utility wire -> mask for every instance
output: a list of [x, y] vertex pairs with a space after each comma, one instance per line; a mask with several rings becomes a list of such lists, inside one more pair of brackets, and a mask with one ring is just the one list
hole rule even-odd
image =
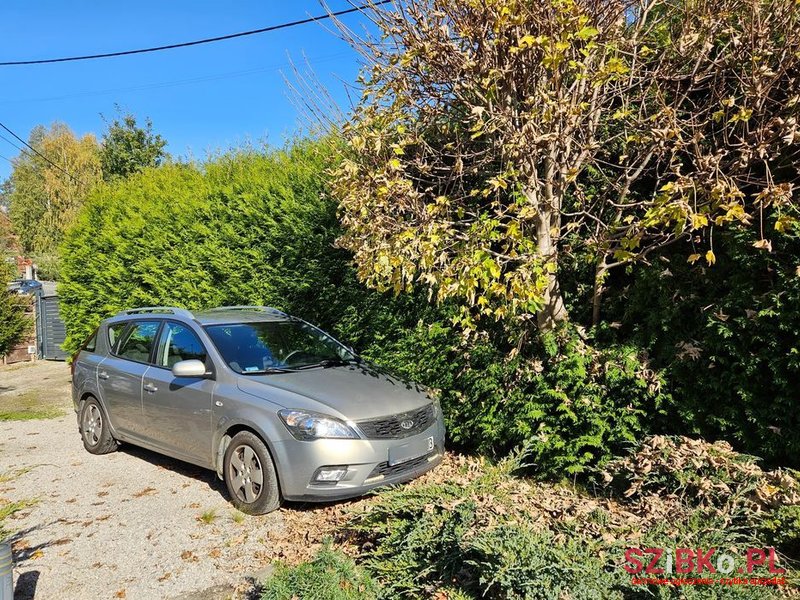
[[[192, 78], [147, 83], [134, 86], [77, 92], [59, 96], [31, 98], [21, 98], [13, 100], [0, 100], [0, 105], [22, 104], [36, 102], [46, 102], [57, 101], [74, 98], [91, 97], [113, 94], [123, 92], [133, 92], [146, 91], [222, 80], [252, 75], [280, 69], [289, 66], [286, 62], [245, 70], [205, 75]], [[309, 64], [316, 65], [346, 56], [348, 52], [340, 52], [307, 60]]]
[[4, 140], [5, 141], [16, 149], [24, 153], [24, 149], [14, 142], [8, 138], [1, 134], [0, 135], [0, 139]]
[[[81, 183], [78, 179], [69, 172], [52, 161], [11, 130], [4, 124], [0, 121], [0, 126], [18, 140], [40, 157], [55, 168], [70, 177], [75, 183]], [[29, 154], [25, 149], [20, 149], [24, 152]]]
[[394, 0], [377, 0], [348, 9], [266, 27], [258, 29], [198, 40], [141, 49], [77, 56], [47, 59], [12, 61], [0, 62], [0, 66], [36, 65], [97, 59], [140, 54], [193, 46], [217, 42], [242, 37], [265, 33], [333, 18], [392, 2]]

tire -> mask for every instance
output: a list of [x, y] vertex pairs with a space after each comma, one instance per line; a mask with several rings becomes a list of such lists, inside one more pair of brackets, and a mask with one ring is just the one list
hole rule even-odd
[[225, 452], [223, 467], [224, 480], [233, 505], [241, 512], [252, 515], [266, 514], [279, 508], [281, 499], [277, 476], [272, 458], [264, 442], [256, 435], [249, 431], [241, 431], [232, 438]]
[[93, 397], [89, 397], [82, 405], [80, 413], [79, 428], [84, 447], [89, 453], [97, 455], [107, 454], [116, 450], [119, 443], [112, 437], [106, 414], [98, 401]]

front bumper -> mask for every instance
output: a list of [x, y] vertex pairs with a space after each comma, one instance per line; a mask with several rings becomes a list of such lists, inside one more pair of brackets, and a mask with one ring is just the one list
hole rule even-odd
[[[272, 448], [278, 472], [283, 499], [293, 501], [334, 501], [359, 496], [375, 488], [409, 481], [430, 470], [441, 462], [444, 449], [445, 433], [442, 419], [440, 414], [437, 421], [426, 430], [416, 435], [401, 439], [328, 439], [311, 441], [287, 440], [275, 443]], [[348, 468], [344, 478], [336, 483], [315, 483], [311, 481], [319, 467], [340, 465]], [[390, 464], [390, 455], [403, 447], [419, 448], [424, 450], [398, 464]], [[428, 450], [426, 443], [429, 438], [433, 438], [433, 448]]]

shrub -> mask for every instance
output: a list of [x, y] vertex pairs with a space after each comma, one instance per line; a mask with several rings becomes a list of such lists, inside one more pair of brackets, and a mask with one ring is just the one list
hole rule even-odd
[[510, 474], [513, 462], [507, 461], [496, 467], [485, 465], [485, 474], [470, 482], [436, 483], [384, 493], [380, 503], [355, 516], [352, 527], [360, 536], [366, 550], [363, 556], [364, 565], [382, 585], [382, 597], [433, 597], [435, 591], [445, 588], [457, 590], [465, 598], [622, 598], [618, 587], [624, 582], [615, 574], [612, 560], [598, 552], [598, 546], [585, 538], [570, 539], [535, 524], [535, 513], [514, 492], [521, 492]]
[[261, 596], [263, 600], [369, 600], [377, 597], [379, 587], [364, 570], [356, 566], [352, 559], [334, 550], [327, 543], [312, 560], [293, 567], [282, 564], [278, 566], [273, 576], [266, 580]]
[[782, 596], [780, 591], [756, 586], [663, 586], [634, 584], [624, 568], [626, 547], [673, 549], [679, 547], [719, 548], [743, 556], [746, 547], [764, 547], [766, 543], [757, 530], [758, 521], [730, 523], [727, 504], [721, 496], [714, 499], [712, 512], [698, 507], [701, 503], [665, 493], [661, 496], [645, 495], [620, 501], [590, 495], [567, 486], [553, 486], [514, 476], [519, 464], [519, 457], [492, 466], [485, 461], [467, 461], [464, 468], [443, 464], [444, 473], [434, 474], [419, 484], [382, 493], [380, 500], [354, 515], [349, 528], [361, 550], [360, 563], [380, 583], [382, 598], [428, 597], [511, 599], [534, 599], [731, 598], [752, 600]]
[[727, 442], [708, 443], [702, 440], [682, 437], [651, 436], [636, 444], [628, 455], [610, 462], [603, 475], [606, 482], [624, 490], [624, 496], [628, 498], [650, 494], [678, 496], [697, 506], [742, 506], [753, 511], [786, 504], [800, 504], [800, 484], [791, 473], [780, 470], [765, 473], [757, 464], [754, 457], [734, 452]]
[[0, 261], [0, 358], [6, 354], [18, 343], [22, 340], [32, 327], [32, 321], [25, 313], [26, 305], [31, 301], [26, 297], [6, 292], [6, 284], [11, 280], [13, 272], [11, 268], [7, 268], [4, 263]]
[[582, 539], [557, 539], [554, 533], [548, 530], [536, 531], [529, 526], [509, 524], [479, 532], [471, 542], [467, 563], [480, 574], [478, 584], [482, 597], [528, 600], [569, 597], [573, 600], [622, 597], [619, 576], [615, 576], [610, 564], [600, 556], [598, 545], [588, 543]]
[[460, 447], [475, 449], [487, 454], [504, 455], [516, 446], [525, 445], [530, 466], [541, 477], [560, 477], [584, 473], [590, 467], [600, 464], [648, 430], [648, 425], [660, 412], [667, 399], [661, 391], [662, 382], [631, 346], [597, 350], [585, 342], [575, 330], [566, 328], [534, 343], [523, 353], [509, 356], [509, 350], [484, 338], [464, 345], [452, 329], [438, 321], [430, 324], [419, 323], [404, 336], [386, 345], [373, 356], [386, 364], [397, 366], [408, 376], [440, 390], [447, 423], [449, 439]]
[[763, 519], [762, 529], [769, 544], [773, 545], [787, 555], [800, 561], [800, 505], [794, 504], [779, 507]]
[[[797, 342], [800, 325], [800, 280], [797, 257], [800, 253], [800, 238], [787, 236], [774, 240], [771, 251], [752, 246], [759, 240], [752, 232], [733, 230], [714, 234], [714, 250], [718, 262], [711, 268], [687, 263], [684, 256], [669, 256], [650, 267], [635, 270], [633, 276], [612, 282], [606, 316], [622, 326], [616, 329], [607, 329], [602, 337], [604, 343], [626, 340], [647, 350], [655, 368], [663, 372], [672, 398], [668, 418], [669, 432], [728, 440], [737, 450], [761, 456], [771, 464], [800, 467], [800, 411], [798, 407], [797, 383], [800, 379], [800, 349]], [[774, 218], [768, 218], [764, 225], [765, 232], [774, 229]]]
[[729, 531], [739, 530], [767, 545], [774, 545], [792, 559], [800, 559], [800, 481], [796, 472], [784, 470], [763, 471], [754, 457], [734, 452], [727, 442], [708, 443], [702, 440], [679, 437], [652, 436], [636, 444], [627, 455], [611, 461], [602, 474], [604, 482], [629, 502], [639, 504], [641, 510], [655, 498], [667, 498], [684, 514], [702, 515], [703, 520], [720, 522]]

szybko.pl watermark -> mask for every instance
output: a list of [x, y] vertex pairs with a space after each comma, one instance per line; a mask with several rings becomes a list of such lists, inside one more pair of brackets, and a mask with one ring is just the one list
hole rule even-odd
[[720, 551], [716, 548], [629, 548], [625, 550], [625, 563], [622, 567], [632, 576], [632, 585], [751, 585], [772, 586], [785, 585], [786, 581], [783, 576], [786, 571], [778, 566], [778, 559], [774, 548], [747, 548], [743, 556]]

